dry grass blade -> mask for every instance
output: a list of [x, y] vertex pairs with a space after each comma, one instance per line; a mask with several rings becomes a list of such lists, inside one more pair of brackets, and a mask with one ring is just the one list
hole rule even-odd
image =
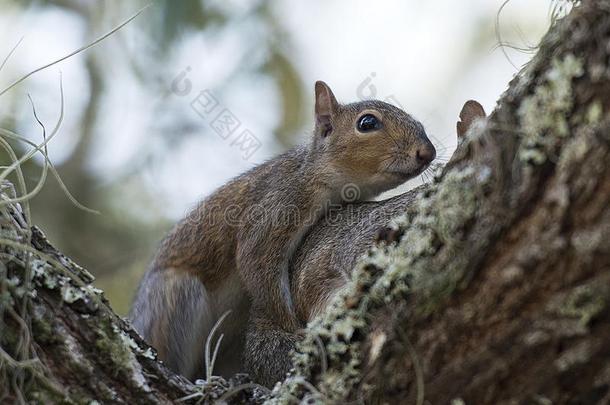
[[122, 23], [105, 34], [95, 40], [84, 46], [66, 55], [43, 66], [33, 70], [25, 75], [18, 79], [6, 88], [0, 92], [0, 96], [1, 96], [17, 85], [25, 80], [34, 74], [39, 72], [65, 60], [92, 47], [102, 41], [116, 32], [122, 28], [134, 19], [146, 9], [152, 5], [150, 3], [142, 8], [137, 12]]
[[[17, 183], [19, 188], [22, 195], [27, 193], [27, 188], [24, 176], [20, 166], [18, 166], [16, 170]], [[0, 144], [5, 150], [13, 162], [18, 159], [15, 152], [11, 146], [7, 141], [0, 137]], [[25, 218], [29, 223], [30, 214], [29, 209], [29, 205], [26, 200], [23, 207], [25, 214]], [[0, 207], [2, 206], [3, 201], [0, 201]]]
[[496, 36], [498, 40], [498, 45], [506, 58], [515, 69], [519, 69], [513, 62], [505, 48], [507, 45], [502, 39], [500, 31], [500, 17], [502, 12], [511, 0], [505, 0], [500, 7], [496, 15], [495, 30]]
[[0, 71], [2, 70], [7, 62], [18, 47], [23, 40], [25, 38], [22, 36], [15, 45], [9, 52], [3, 61], [1, 65], [0, 63]]
[[[58, 131], [63, 121], [65, 104], [64, 97], [62, 79], [60, 73], [60, 115], [50, 137], [44, 139], [42, 144], [36, 144], [21, 136], [7, 129], [0, 128], [0, 135], [10, 139], [23, 142], [35, 148], [20, 159], [15, 156], [11, 158], [12, 164], [3, 168], [4, 169], [0, 177], [0, 181], [5, 178], [14, 170], [19, 168], [22, 163], [30, 159], [35, 153], [40, 152], [43, 156], [45, 162], [44, 164], [51, 173], [58, 183], [63, 192], [66, 196], [77, 208], [93, 214], [99, 214], [99, 211], [94, 210], [87, 207], [82, 204], [71, 194], [48, 156], [47, 145], [50, 140]], [[10, 203], [28, 200], [20, 197], [18, 201], [14, 199], [7, 201]], [[25, 183], [21, 189], [21, 196], [29, 194], [25, 191]], [[0, 206], [7, 203], [5, 202], [0, 202]], [[6, 150], [6, 145], [2, 145], [4, 146]]]
[[214, 365], [223, 335], [220, 336], [215, 346], [213, 354], [211, 358], [210, 355], [211, 343], [216, 332], [224, 320], [231, 312], [231, 310], [228, 310], [220, 317], [214, 326], [211, 330], [206, 340], [205, 349], [206, 380], [206, 381], [210, 381], [213, 371]]
[[[53, 164], [50, 160], [48, 156], [44, 156], [45, 159], [48, 165], [48, 168], [53, 176], [55, 178], [66, 197], [78, 208], [93, 214], [100, 214], [100, 212], [92, 209], [85, 206], [76, 199], [71, 193], [61, 178], [57, 170]], [[7, 138], [14, 140], [23, 142], [35, 148], [41, 146], [9, 130], [0, 127], [0, 134]], [[0, 166], [0, 169], [5, 169], [11, 166]]]
[[[48, 169], [48, 165], [46, 159], [45, 159], [43, 163], [42, 173], [36, 185], [32, 191], [10, 200], [11, 201], [4, 201], [0, 202], [0, 206], [4, 204], [11, 203], [16, 203], [25, 201], [33, 197], [39, 193], [46, 181]], [[31, 97], [28, 94], [28, 97], [31, 103], [34, 117], [37, 122], [42, 128], [43, 144], [46, 140], [46, 129], [44, 125], [40, 120], [36, 112], [35, 106]], [[45, 143], [44, 150], [44, 155], [48, 157], [48, 151]]]
[[42, 143], [35, 148], [24, 155], [20, 158], [15, 161], [6, 169], [0, 174], [0, 183], [17, 168], [30, 159], [38, 152], [44, 153], [44, 149], [45, 150], [48, 143], [57, 133], [63, 121], [64, 113], [64, 100], [63, 85], [60, 74], [60, 95], [61, 99], [60, 108], [60, 116], [56, 125], [48, 138], [47, 136]]

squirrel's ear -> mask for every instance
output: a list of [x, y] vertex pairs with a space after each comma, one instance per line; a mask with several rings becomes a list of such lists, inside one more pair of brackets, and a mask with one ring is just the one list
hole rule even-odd
[[457, 132], [458, 138], [462, 138], [477, 119], [486, 119], [486, 114], [481, 104], [474, 100], [468, 100], [464, 105], [459, 115], [460, 121], [457, 122]]
[[338, 103], [330, 87], [324, 81], [317, 81], [315, 84], [315, 111], [316, 125], [322, 129], [323, 136], [327, 136], [332, 131], [331, 122], [331, 117], [337, 109]]

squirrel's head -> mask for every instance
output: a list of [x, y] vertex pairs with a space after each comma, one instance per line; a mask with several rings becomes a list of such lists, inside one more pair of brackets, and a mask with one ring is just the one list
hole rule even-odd
[[338, 185], [353, 184], [359, 188], [362, 199], [370, 198], [399, 185], [423, 172], [435, 158], [436, 150], [428, 138], [421, 123], [402, 110], [390, 104], [377, 100], [363, 101], [346, 104], [339, 104], [328, 85], [321, 81], [315, 83], [315, 124], [314, 137], [312, 146], [322, 159], [321, 163], [327, 166], [326, 172], [337, 175]]

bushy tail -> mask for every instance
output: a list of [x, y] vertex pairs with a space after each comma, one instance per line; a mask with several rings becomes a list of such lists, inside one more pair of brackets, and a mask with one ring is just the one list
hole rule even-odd
[[168, 367], [192, 380], [199, 377], [205, 377], [204, 350], [207, 337], [220, 316], [229, 309], [233, 310], [232, 314], [224, 321], [217, 333], [216, 338], [222, 333], [224, 337], [216, 363], [215, 371], [221, 375], [231, 374], [240, 370], [241, 356], [243, 349], [243, 333], [247, 319], [243, 319], [248, 310], [242, 301], [245, 294], [229, 294], [225, 291], [229, 288], [240, 290], [239, 284], [231, 286], [232, 280], [228, 279], [212, 293], [206, 289], [199, 279], [188, 273], [174, 269], [153, 269], [148, 270], [140, 284], [129, 317], [134, 327], [148, 343], [156, 349], [160, 358]]

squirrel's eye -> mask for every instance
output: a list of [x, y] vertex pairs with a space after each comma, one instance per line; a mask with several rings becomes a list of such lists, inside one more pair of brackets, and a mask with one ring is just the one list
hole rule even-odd
[[381, 124], [379, 120], [374, 115], [370, 114], [364, 114], [358, 121], [357, 125], [357, 129], [361, 132], [368, 132], [372, 131], [377, 130], [381, 128]]

